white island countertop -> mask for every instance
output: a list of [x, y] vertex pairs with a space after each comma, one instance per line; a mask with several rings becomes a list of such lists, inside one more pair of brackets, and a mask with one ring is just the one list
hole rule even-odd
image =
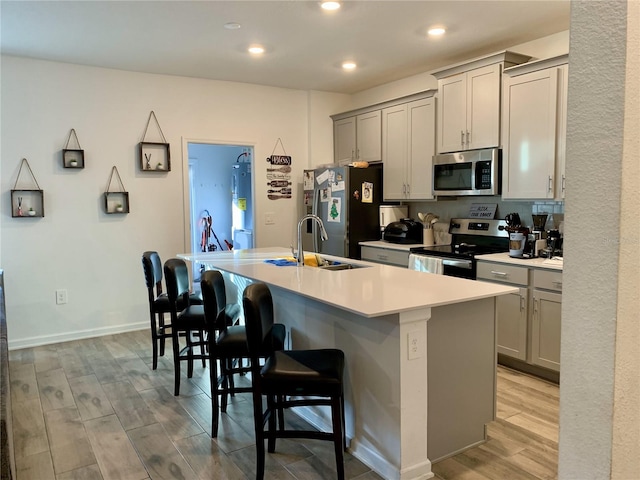
[[329, 305], [367, 317], [373, 317], [453, 304], [517, 292], [516, 288], [502, 285], [438, 275], [374, 263], [324, 255], [323, 258], [345, 262], [364, 267], [345, 270], [331, 271], [315, 267], [279, 266], [264, 262], [268, 259], [291, 257], [290, 249], [272, 247], [232, 251], [179, 254], [180, 258], [271, 285]]

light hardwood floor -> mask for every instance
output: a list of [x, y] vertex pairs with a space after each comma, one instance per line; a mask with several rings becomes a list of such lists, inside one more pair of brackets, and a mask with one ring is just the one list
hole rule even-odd
[[[146, 330], [13, 351], [9, 353], [17, 480], [154, 479], [254, 479], [255, 452], [251, 399], [249, 394], [237, 395], [230, 403], [227, 414], [222, 414], [218, 439], [210, 439], [211, 410], [208, 370], [197, 366], [192, 379], [181, 378], [181, 396], [172, 396], [173, 370], [170, 350], [160, 359], [157, 371], [151, 370], [150, 336]], [[500, 367], [498, 371], [498, 419], [488, 426], [489, 439], [486, 443], [433, 465], [436, 477], [445, 480], [466, 479], [548, 479], [556, 477], [557, 457], [558, 386]], [[265, 479], [323, 480], [335, 478], [333, 449], [330, 442], [279, 440], [276, 454], [268, 454]], [[346, 478], [362, 480], [381, 480], [379, 476], [352, 456], [345, 454]], [[288, 415], [288, 422], [303, 423], [296, 416]]]

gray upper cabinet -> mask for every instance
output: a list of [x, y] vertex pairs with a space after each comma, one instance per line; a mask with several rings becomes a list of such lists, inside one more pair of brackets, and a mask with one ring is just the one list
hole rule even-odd
[[341, 165], [345, 165], [354, 161], [362, 161], [373, 162], [381, 160], [381, 112], [380, 109], [338, 119], [334, 119], [334, 163]]
[[502, 195], [504, 199], [548, 199], [563, 200], [565, 187], [565, 148], [566, 130], [568, 54], [523, 65], [504, 70], [504, 92], [502, 124], [503, 146], [503, 190]]
[[382, 158], [384, 165], [383, 178], [384, 182], [383, 195], [385, 200], [426, 200], [433, 199], [432, 188], [432, 158], [435, 152], [435, 97], [431, 96], [388, 107], [382, 110]]
[[501, 80], [502, 69], [528, 61], [531, 57], [507, 51], [506, 51], [448, 67], [432, 73], [438, 80], [438, 118], [436, 148], [439, 153], [460, 151], [500, 146]]

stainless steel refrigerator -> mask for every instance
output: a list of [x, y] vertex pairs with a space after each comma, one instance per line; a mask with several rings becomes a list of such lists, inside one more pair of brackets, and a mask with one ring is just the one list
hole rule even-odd
[[309, 220], [304, 228], [308, 234], [304, 246], [304, 250], [357, 259], [361, 258], [359, 241], [380, 240], [379, 207], [382, 201], [382, 164], [373, 164], [366, 168], [362, 168], [331, 166], [304, 171], [303, 181], [305, 212], [317, 214], [324, 223], [329, 239], [322, 242], [316, 223]]

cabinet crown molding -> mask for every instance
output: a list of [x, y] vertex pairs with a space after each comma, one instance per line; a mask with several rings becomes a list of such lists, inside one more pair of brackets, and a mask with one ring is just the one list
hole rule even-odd
[[529, 62], [504, 69], [503, 73], [512, 77], [537, 71], [549, 68], [551, 68], [567, 64], [569, 60], [569, 53], [562, 55], [530, 61]]
[[498, 63], [503, 63], [505, 68], [520, 64], [526, 62], [533, 57], [506, 50], [458, 63], [438, 70], [431, 71], [430, 74], [439, 80], [456, 74]]
[[412, 94], [390, 100], [372, 105], [336, 114], [330, 115], [333, 121], [340, 120], [362, 114], [406, 103], [426, 98], [434, 97], [437, 92], [437, 89], [432, 89]]

